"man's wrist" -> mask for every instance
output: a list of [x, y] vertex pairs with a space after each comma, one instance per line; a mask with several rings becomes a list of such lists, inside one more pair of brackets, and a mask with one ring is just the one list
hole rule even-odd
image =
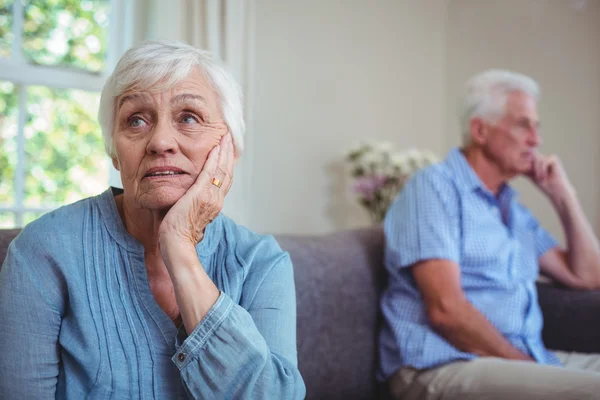
[[576, 201], [577, 195], [575, 188], [571, 184], [566, 184], [563, 189], [555, 193], [550, 194], [549, 197], [552, 203], [557, 207], [562, 208], [566, 204], [573, 201]]

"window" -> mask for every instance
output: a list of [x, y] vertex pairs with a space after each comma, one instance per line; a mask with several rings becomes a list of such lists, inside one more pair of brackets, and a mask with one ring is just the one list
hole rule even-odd
[[110, 162], [104, 151], [97, 113], [101, 88], [108, 74], [113, 54], [109, 53], [109, 19], [115, 0], [0, 0], [0, 228], [20, 227], [56, 207], [102, 192], [108, 186]]

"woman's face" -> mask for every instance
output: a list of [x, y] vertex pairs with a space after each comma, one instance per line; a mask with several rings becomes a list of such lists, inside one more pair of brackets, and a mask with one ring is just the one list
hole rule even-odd
[[218, 96], [202, 73], [196, 67], [186, 79], [172, 89], [157, 93], [145, 91], [139, 92], [126, 92], [117, 98], [117, 107], [113, 141], [116, 154], [113, 158], [113, 165], [120, 171], [125, 198], [137, 207], [153, 210], [170, 208], [192, 185], [201, 171], [209, 153], [228, 131], [218, 106]]

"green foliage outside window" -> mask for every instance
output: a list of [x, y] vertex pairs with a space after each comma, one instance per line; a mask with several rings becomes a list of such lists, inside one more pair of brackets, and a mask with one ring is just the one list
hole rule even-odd
[[[40, 86], [26, 86], [26, 118], [24, 130], [24, 207], [54, 207], [97, 194], [106, 188], [108, 181], [108, 160], [103, 149], [101, 133], [96, 117], [100, 94], [71, 89], [57, 89]], [[93, 73], [101, 72], [105, 67], [109, 2], [105, 0], [101, 1], [69, 0], [30, 0], [24, 2], [24, 17], [22, 54], [29, 63], [63, 68], [84, 70]], [[15, 175], [17, 167], [17, 135], [19, 94], [19, 86], [11, 82], [0, 81], [0, 206], [10, 207], [15, 205]], [[12, 12], [13, 0], [0, 0], [0, 57], [10, 58], [12, 51]], [[12, 212], [0, 211], [0, 227], [13, 226], [15, 218]], [[40, 212], [28, 212], [23, 214], [23, 224], [39, 216]]]
[[12, 28], [12, 11], [14, 0], [0, 0], [0, 57], [9, 57], [11, 53], [11, 49], [13, 41]]

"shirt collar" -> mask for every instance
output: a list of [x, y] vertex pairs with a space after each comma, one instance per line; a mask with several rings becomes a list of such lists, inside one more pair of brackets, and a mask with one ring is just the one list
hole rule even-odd
[[[446, 164], [450, 170], [454, 173], [457, 185], [467, 190], [474, 191], [478, 190], [490, 196], [495, 197], [491, 192], [484, 184], [468, 162], [460, 148], [454, 148], [449, 153], [445, 161]], [[504, 184], [498, 195], [499, 200], [511, 200], [516, 197], [517, 193], [510, 185]]]
[[[116, 242], [131, 252], [144, 253], [144, 248], [141, 242], [136, 239], [127, 231], [119, 214], [116, 203], [115, 196], [124, 193], [122, 188], [108, 187], [110, 188], [98, 196], [101, 211], [104, 222], [107, 229]], [[206, 226], [203, 239], [196, 245], [196, 249], [198, 256], [207, 256], [214, 253], [215, 247], [221, 239], [222, 233], [223, 216], [220, 212], [219, 215], [210, 223]]]

